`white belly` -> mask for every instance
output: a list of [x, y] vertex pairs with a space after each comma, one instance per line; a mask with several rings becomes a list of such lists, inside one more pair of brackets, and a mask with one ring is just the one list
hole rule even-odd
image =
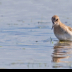
[[60, 40], [67, 40], [72, 41], [72, 35], [68, 34], [64, 34], [60, 35], [61, 34], [55, 34], [56, 37]]

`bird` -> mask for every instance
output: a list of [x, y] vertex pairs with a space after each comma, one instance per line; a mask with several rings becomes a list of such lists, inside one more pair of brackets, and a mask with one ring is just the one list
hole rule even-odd
[[72, 41], [72, 28], [66, 25], [61, 22], [59, 17], [56, 15], [54, 15], [54, 17], [53, 15], [51, 19], [52, 23], [52, 28], [54, 33], [58, 40], [63, 41]]

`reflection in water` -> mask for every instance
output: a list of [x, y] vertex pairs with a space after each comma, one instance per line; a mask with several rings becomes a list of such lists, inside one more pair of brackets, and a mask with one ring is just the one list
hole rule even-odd
[[[54, 50], [52, 55], [52, 62], [59, 64], [61, 64], [57, 66], [55, 65], [55, 66], [53, 66], [54, 69], [56, 67], [56, 68], [62, 67], [61, 62], [63, 65], [64, 63], [71, 63], [71, 61], [65, 61], [67, 59], [71, 58], [71, 54], [72, 54], [72, 42], [67, 42], [67, 41], [65, 41], [63, 42], [63, 41], [61, 41], [55, 44], [54, 46]], [[63, 60], [63, 61], [62, 60]], [[61, 65], [61, 66], [60, 65]]]

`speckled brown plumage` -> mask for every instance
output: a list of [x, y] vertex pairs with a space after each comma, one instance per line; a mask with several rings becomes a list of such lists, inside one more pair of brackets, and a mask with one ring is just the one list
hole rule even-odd
[[60, 40], [72, 40], [72, 28], [68, 26], [67, 26], [61, 22], [58, 16], [56, 15], [55, 15], [51, 18], [53, 25], [53, 27], [52, 25], [54, 32], [55, 36]]

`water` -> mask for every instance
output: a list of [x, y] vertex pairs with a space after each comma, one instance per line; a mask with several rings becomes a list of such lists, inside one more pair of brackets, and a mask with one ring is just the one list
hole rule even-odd
[[71, 22], [72, 24], [72, 1], [70, 0], [0, 0], [0, 68], [3, 69], [1, 68], [12, 69], [16, 69], [14, 68], [21, 69], [53, 69], [68, 68], [72, 68], [72, 42], [59, 42], [57, 38], [55, 36], [52, 30], [51, 29], [52, 25], [51, 21], [51, 17], [56, 14], [57, 15], [59, 16], [61, 21], [67, 25], [72, 27]]

